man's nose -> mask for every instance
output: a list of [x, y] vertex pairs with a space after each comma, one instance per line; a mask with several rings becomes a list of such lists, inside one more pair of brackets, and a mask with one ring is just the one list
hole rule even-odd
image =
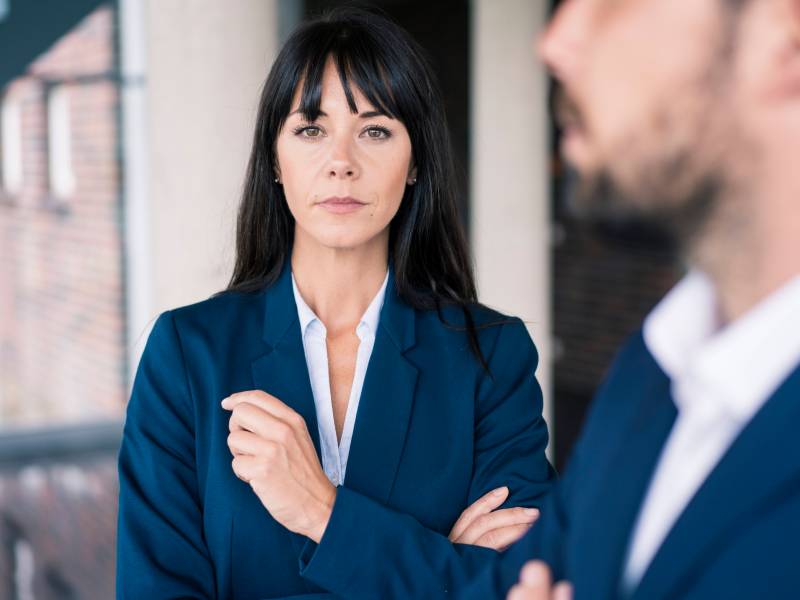
[[542, 35], [538, 42], [537, 52], [554, 77], [563, 81], [570, 80], [577, 69], [582, 50], [586, 40], [587, 29], [590, 17], [590, 5], [593, 0], [565, 0], [559, 7], [546, 30]]

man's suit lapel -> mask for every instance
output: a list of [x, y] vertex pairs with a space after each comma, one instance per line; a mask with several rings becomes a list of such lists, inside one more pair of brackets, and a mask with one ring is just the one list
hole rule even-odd
[[397, 294], [393, 279], [394, 272], [390, 271], [386, 294], [373, 349], [366, 375], [355, 423], [345, 479], [345, 486], [382, 502], [388, 500], [401, 457], [411, 416], [418, 372], [403, 354], [416, 344], [415, 324], [416, 318], [414, 309], [402, 301]]
[[781, 495], [786, 486], [796, 486], [800, 476], [800, 441], [797, 430], [800, 419], [800, 366], [766, 403], [735, 441], [683, 512], [660, 548], [634, 594], [636, 600], [681, 597], [692, 579], [739, 530], [746, 527], [749, 520], [759, 513], [759, 508], [768, 505]]
[[662, 448], [674, 423], [677, 411], [671, 399], [668, 379], [645, 348], [640, 335], [630, 352], [631, 359], [624, 361], [610, 378], [602, 393], [612, 399], [606, 401], [634, 407], [614, 429], [618, 434], [603, 432], [607, 439], [612, 439], [613, 447], [600, 471], [586, 475], [591, 478], [590, 493], [581, 500], [581, 524], [575, 524], [575, 532], [571, 544], [575, 553], [570, 570], [581, 575], [575, 586], [597, 598], [618, 597], [621, 572], [630, 534]]

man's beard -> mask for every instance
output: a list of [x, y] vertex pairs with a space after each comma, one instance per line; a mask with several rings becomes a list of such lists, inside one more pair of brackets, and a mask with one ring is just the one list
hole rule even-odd
[[[567, 209], [578, 218], [612, 231], [623, 232], [626, 236], [641, 237], [632, 232], [638, 230], [667, 240], [687, 255], [692, 254], [692, 248], [720, 216], [731, 212], [733, 198], [741, 199], [746, 193], [745, 184], [758, 158], [751, 140], [743, 134], [726, 101], [730, 93], [732, 61], [730, 51], [734, 30], [725, 33], [706, 66], [684, 85], [683, 93], [657, 106], [649, 119], [625, 138], [618, 140], [603, 162], [590, 173], [578, 173], [567, 165], [567, 175], [564, 187]], [[564, 87], [558, 85], [552, 97], [558, 122], [587, 130], [583, 112]]]
[[691, 169], [688, 152], [673, 159], [670, 165], [652, 166], [649, 173], [642, 174], [637, 190], [627, 191], [617, 183], [609, 168], [604, 168], [590, 176], [582, 177], [572, 169], [568, 171], [565, 193], [568, 210], [579, 219], [623, 237], [634, 237], [651, 236], [688, 252], [714, 215], [724, 188], [722, 174], [712, 171], [698, 176], [690, 183], [684, 183], [678, 190], [670, 176], [678, 169]]

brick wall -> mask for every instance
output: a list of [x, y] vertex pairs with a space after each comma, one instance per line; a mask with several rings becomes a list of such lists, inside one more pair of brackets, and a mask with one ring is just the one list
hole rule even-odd
[[[23, 187], [17, 195], [0, 192], [0, 427], [121, 418], [125, 400], [125, 356], [120, 189], [118, 161], [118, 87], [115, 78], [115, 15], [110, 6], [99, 7], [34, 61], [25, 73], [7, 86], [6, 92], [21, 103]], [[52, 196], [48, 174], [47, 92], [60, 83], [66, 86], [69, 108], [70, 144], [76, 187], [72, 195], [60, 201]]]
[[594, 394], [618, 350], [629, 336], [639, 329], [645, 316], [681, 276], [682, 269], [675, 250], [665, 241], [643, 230], [613, 231], [596, 229], [562, 216], [557, 226], [561, 238], [554, 251], [553, 303], [555, 348], [554, 373], [555, 458], [559, 468], [563, 468], [581, 428], [586, 411]]
[[[5, 91], [21, 105], [23, 184], [18, 194], [10, 195], [0, 186], [0, 437], [7, 443], [11, 431], [21, 428], [73, 424], [122, 418], [126, 399], [126, 370], [122, 253], [118, 115], [119, 94], [116, 73], [115, 13], [109, 5], [95, 10], [30, 64], [26, 72], [8, 84]], [[41, 436], [42, 458], [14, 462], [0, 451], [0, 598], [45, 600], [113, 598], [117, 480], [115, 451], [64, 455]], [[48, 171], [48, 92], [58, 85], [66, 85], [74, 193], [59, 200], [51, 192]]]
[[31, 462], [11, 468], [0, 466], [0, 598], [9, 600], [27, 598], [39, 600], [108, 600], [114, 597], [114, 579], [117, 479], [115, 454], [109, 452], [46, 462]]

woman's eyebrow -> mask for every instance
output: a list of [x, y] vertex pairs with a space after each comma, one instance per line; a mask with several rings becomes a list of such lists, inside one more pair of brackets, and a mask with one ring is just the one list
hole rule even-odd
[[[365, 119], [377, 117], [381, 116], [389, 118], [393, 118], [383, 111], [377, 110], [372, 110], [370, 111], [366, 111], [359, 114], [359, 118]], [[302, 113], [303, 111], [299, 108], [293, 111], [288, 115], [289, 117], [293, 115]], [[325, 117], [329, 116], [325, 112], [320, 110], [317, 114], [321, 117]]]
[[383, 111], [379, 110], [373, 110], [364, 112], [359, 115], [360, 118], [365, 119], [377, 117], [381, 116], [389, 118], [393, 118]]

